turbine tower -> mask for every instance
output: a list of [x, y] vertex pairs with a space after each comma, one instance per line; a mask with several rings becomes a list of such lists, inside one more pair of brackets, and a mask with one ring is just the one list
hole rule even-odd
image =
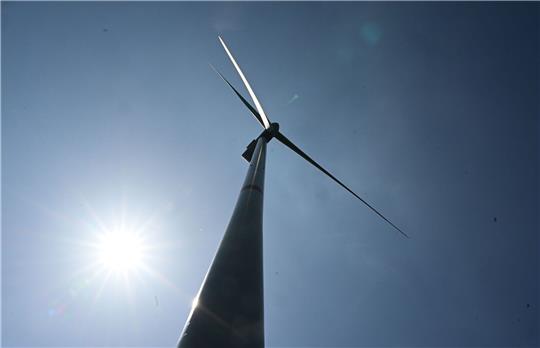
[[235, 348], [239, 347], [252, 348], [264, 348], [263, 240], [262, 229], [264, 182], [266, 151], [266, 144], [274, 138], [295, 152], [348, 191], [404, 236], [409, 237], [372, 206], [345, 185], [311, 158], [280, 132], [278, 123], [271, 123], [242, 71], [222, 38], [218, 37], [224, 49], [246, 87], [255, 107], [250, 104], [223, 75], [212, 66], [214, 70], [233, 91], [264, 129], [259, 136], [250, 143], [242, 155], [250, 164], [233, 213], [220, 245], [195, 299], [177, 346], [181, 348]]

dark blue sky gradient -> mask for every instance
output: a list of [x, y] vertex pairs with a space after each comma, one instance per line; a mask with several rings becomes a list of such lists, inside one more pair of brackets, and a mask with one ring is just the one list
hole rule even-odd
[[[240, 154], [260, 130], [245, 108], [207, 65], [212, 62], [247, 97], [246, 92], [216, 37], [221, 33], [244, 71], [272, 121], [278, 121], [284, 134], [413, 237], [405, 239], [349, 194], [274, 140], [268, 146], [264, 223], [266, 340], [269, 347], [451, 346], [539, 346], [538, 132], [539, 102], [539, 3], [214, 3], [2, 2], [2, 344], [8, 346], [174, 346], [228, 221], [247, 167]], [[113, 225], [123, 213], [133, 225], [148, 221], [147, 238], [155, 247], [148, 262], [151, 271], [125, 281], [93, 275], [88, 267], [93, 260], [85, 246], [98, 232], [98, 220]]]

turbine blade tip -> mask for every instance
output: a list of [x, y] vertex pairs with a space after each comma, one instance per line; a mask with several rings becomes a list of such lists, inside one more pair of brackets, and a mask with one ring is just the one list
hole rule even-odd
[[411, 239], [411, 237], [404, 232], [400, 230], [398, 230], [400, 233], [408, 239]]

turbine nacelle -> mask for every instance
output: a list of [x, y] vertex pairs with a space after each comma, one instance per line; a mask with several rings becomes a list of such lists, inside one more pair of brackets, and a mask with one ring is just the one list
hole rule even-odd
[[271, 123], [269, 128], [265, 129], [258, 137], [250, 142], [246, 147], [246, 149], [242, 155], [242, 157], [247, 160], [246, 161], [250, 162], [254, 151], [256, 146], [257, 140], [262, 137], [266, 140], [267, 143], [273, 138], [278, 136], [279, 132], [279, 123], [275, 122], [274, 122], [272, 123]]

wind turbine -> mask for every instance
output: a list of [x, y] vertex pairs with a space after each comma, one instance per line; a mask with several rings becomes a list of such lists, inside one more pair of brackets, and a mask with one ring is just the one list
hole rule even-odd
[[253, 348], [264, 347], [264, 313], [262, 227], [264, 182], [266, 144], [274, 138], [302, 157], [353, 195], [381, 218], [408, 239], [406, 234], [367, 202], [311, 158], [284, 135], [280, 130], [279, 124], [270, 122], [251, 86], [222, 38], [217, 37], [235, 68], [255, 105], [251, 105], [223, 75], [212, 66], [211, 67], [233, 91], [264, 129], [247, 147], [242, 155], [250, 164], [234, 210], [228, 226], [212, 263], [198, 292], [178, 343], [178, 348], [240, 347]]

